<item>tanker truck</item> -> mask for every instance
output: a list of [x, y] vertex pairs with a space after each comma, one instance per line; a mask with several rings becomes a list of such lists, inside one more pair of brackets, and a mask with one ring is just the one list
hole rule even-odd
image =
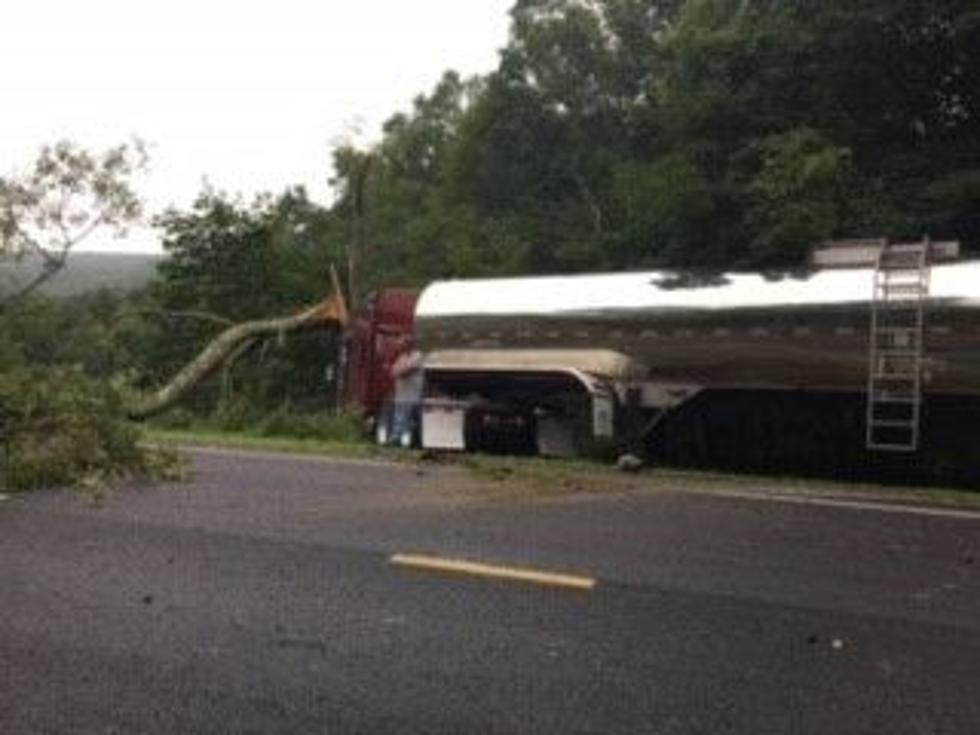
[[815, 250], [810, 267], [797, 273], [698, 274], [658, 271], [433, 282], [419, 294], [393, 292], [378, 294], [357, 317], [350, 347], [352, 397], [372, 417], [378, 440], [439, 450], [469, 450], [565, 456], [602, 452], [643, 452], [677, 443], [672, 436], [686, 426], [687, 453], [712, 442], [735, 455], [764, 454], [807, 433], [852, 457], [919, 456], [926, 447], [943, 456], [980, 453], [980, 261], [958, 262], [958, 243], [888, 243], [876, 240], [851, 242]]

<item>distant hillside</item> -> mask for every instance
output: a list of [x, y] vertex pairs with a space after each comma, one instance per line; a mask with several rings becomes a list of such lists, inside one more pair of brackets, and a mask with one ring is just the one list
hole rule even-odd
[[[54, 296], [67, 296], [104, 288], [120, 291], [134, 290], [143, 286], [153, 278], [157, 263], [162, 259], [161, 255], [81, 252], [72, 254], [65, 269], [52, 278], [42, 289], [43, 293]], [[16, 265], [8, 263], [0, 264], [0, 288], [6, 289], [13, 278], [19, 283], [26, 282], [38, 269], [37, 261], [25, 261]]]

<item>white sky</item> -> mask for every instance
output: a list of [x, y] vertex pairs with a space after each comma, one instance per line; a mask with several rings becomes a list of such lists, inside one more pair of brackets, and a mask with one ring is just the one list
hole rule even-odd
[[[277, 192], [292, 184], [304, 184], [314, 200], [329, 203], [330, 150], [342, 139], [376, 140], [386, 117], [409, 106], [413, 96], [430, 91], [445, 69], [454, 68], [465, 75], [492, 70], [507, 38], [511, 0], [238, 0], [169, 0], [165, 2], [138, 0], [7, 0], [0, 15], [0, 173], [9, 174], [29, 164], [42, 144], [66, 138], [96, 150], [139, 136], [150, 145], [150, 170], [137, 184], [152, 214], [170, 205], [188, 207], [206, 179], [217, 189], [246, 195], [265, 190]], [[153, 236], [134, 232], [128, 248], [152, 248]]]

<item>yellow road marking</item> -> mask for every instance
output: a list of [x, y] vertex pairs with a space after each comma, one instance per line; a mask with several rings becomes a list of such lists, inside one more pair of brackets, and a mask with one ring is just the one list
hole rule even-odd
[[575, 575], [555, 573], [532, 569], [493, 565], [461, 560], [410, 554], [395, 554], [389, 558], [389, 563], [396, 566], [432, 571], [524, 582], [535, 584], [584, 590], [591, 590], [598, 584], [595, 578]]

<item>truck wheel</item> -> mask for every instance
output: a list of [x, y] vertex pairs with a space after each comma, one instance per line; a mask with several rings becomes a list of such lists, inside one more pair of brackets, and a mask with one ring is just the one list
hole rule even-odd
[[399, 438], [399, 443], [402, 448], [406, 449], [410, 449], [414, 446], [414, 441], [413, 432], [409, 429], [405, 429], [401, 434]]

